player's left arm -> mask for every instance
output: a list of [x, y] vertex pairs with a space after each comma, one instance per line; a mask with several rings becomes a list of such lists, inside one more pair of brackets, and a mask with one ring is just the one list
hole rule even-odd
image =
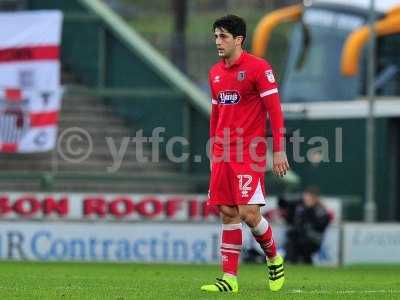
[[256, 83], [259, 94], [268, 113], [270, 125], [273, 137], [273, 172], [278, 176], [283, 177], [289, 169], [289, 165], [285, 151], [284, 142], [285, 142], [284, 137], [284, 120], [280, 102], [280, 98], [277, 83], [271, 66], [265, 61], [259, 65], [256, 75]]

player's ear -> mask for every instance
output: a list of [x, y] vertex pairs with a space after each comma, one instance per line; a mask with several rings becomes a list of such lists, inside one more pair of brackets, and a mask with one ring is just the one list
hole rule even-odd
[[235, 38], [236, 44], [237, 46], [242, 45], [243, 41], [243, 36], [238, 36]]

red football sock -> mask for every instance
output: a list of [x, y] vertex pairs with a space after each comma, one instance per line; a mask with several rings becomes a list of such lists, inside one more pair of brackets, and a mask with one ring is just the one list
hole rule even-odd
[[251, 229], [253, 235], [256, 240], [260, 245], [264, 252], [268, 258], [269, 259], [273, 259], [277, 254], [276, 246], [272, 235], [272, 230], [268, 223], [268, 222], [265, 218], [261, 218], [261, 220], [257, 226]]
[[222, 269], [224, 273], [236, 276], [237, 274], [238, 266], [239, 262], [239, 258], [242, 246], [242, 224], [241, 223], [237, 224], [223, 224], [223, 228], [221, 248], [222, 265]]

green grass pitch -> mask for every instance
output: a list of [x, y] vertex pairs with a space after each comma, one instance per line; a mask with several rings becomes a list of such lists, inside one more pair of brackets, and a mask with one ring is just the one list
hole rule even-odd
[[242, 265], [240, 269], [239, 284], [239, 293], [235, 295], [229, 294], [208, 294], [200, 291], [199, 287], [205, 283], [213, 282], [216, 275], [220, 274], [218, 266], [202, 265], [120, 264], [65, 263], [37, 263], [15, 262], [0, 262], [0, 299], [4, 300], [15, 299], [75, 299], [79, 300], [88, 299], [114, 299], [118, 300], [133, 299], [154, 299], [158, 300], [171, 299], [326, 299], [400, 299], [400, 266], [360, 266], [336, 268], [317, 268], [301, 266], [286, 266], [286, 285], [281, 292], [273, 293], [268, 290], [266, 285], [265, 268], [260, 265]]

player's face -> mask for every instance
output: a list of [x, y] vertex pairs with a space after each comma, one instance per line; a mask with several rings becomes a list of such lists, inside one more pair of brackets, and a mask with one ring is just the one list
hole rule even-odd
[[215, 41], [218, 53], [218, 55], [222, 58], [227, 58], [231, 57], [238, 47], [241, 47], [241, 45], [243, 38], [242, 36], [233, 37], [233, 35], [223, 28], [216, 28], [214, 33]]
[[303, 199], [304, 203], [307, 207], [312, 207], [316, 205], [318, 201], [318, 197], [317, 196], [307, 192], [306, 191], [303, 195]]

